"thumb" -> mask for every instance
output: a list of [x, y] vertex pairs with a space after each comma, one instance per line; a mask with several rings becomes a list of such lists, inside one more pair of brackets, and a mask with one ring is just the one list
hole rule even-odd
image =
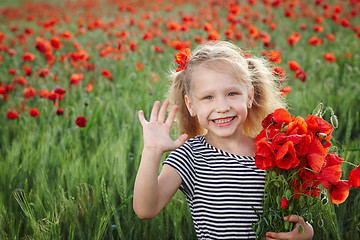
[[176, 147], [177, 148], [184, 144], [188, 136], [188, 134], [183, 134], [174, 142]]
[[290, 216], [285, 216], [283, 220], [285, 221], [288, 220], [290, 222], [299, 223], [303, 224], [304, 223], [304, 219], [300, 216], [296, 215], [288, 215]]

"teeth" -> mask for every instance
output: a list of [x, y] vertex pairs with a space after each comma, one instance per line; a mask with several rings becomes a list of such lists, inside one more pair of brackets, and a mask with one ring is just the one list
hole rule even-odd
[[234, 118], [227, 118], [225, 119], [218, 119], [214, 120], [214, 122], [219, 124], [229, 122]]

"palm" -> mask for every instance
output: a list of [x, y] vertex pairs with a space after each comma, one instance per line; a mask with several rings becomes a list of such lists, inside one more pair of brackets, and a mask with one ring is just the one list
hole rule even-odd
[[171, 110], [167, 119], [165, 119], [168, 106], [169, 106], [169, 102], [167, 99], [163, 104], [159, 112], [160, 102], [156, 101], [153, 106], [150, 117], [150, 121], [146, 121], [146, 120], [142, 111], [139, 111], [139, 119], [143, 128], [144, 148], [155, 148], [160, 150], [164, 152], [172, 150], [178, 147], [183, 144], [187, 136], [185, 135], [180, 136], [180, 138], [175, 141], [171, 139], [170, 135], [170, 131], [177, 111], [177, 107], [175, 105]]

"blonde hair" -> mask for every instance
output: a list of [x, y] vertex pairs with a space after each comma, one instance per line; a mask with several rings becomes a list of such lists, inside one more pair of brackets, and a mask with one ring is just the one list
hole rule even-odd
[[234, 44], [226, 41], [217, 41], [215, 42], [209, 42], [198, 46], [192, 54], [186, 69], [179, 72], [172, 71], [170, 74], [170, 81], [171, 85], [169, 89], [168, 96], [171, 103], [178, 106], [177, 122], [180, 133], [187, 133], [189, 138], [206, 133], [206, 130], [201, 127], [197, 119], [191, 116], [187, 108], [184, 97], [190, 93], [190, 85], [192, 78], [192, 74], [196, 68], [200, 66], [214, 69], [214, 67], [224, 64], [234, 70], [233, 73], [236, 78], [246, 85], [254, 88], [254, 95], [252, 107], [249, 109], [247, 118], [243, 124], [242, 130], [244, 134], [254, 138], [260, 132], [262, 128], [261, 124], [263, 119], [277, 108], [285, 108], [286, 106], [284, 99], [281, 95], [279, 88], [279, 80], [272, 73], [269, 64], [265, 59], [252, 57], [248, 58], [245, 57], [245, 52]]

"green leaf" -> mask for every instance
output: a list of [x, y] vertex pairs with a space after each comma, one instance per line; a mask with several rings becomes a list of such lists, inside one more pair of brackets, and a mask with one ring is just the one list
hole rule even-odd
[[302, 233], [304, 232], [304, 227], [300, 224], [299, 223], [299, 228]]
[[305, 205], [305, 200], [303, 196], [300, 196], [299, 201], [300, 206], [302, 209]]
[[307, 199], [307, 205], [311, 206], [309, 205], [311, 205], [313, 201], [312, 197], [308, 196]]
[[290, 224], [288, 220], [284, 222], [284, 226], [287, 231], [289, 228], [289, 226]]
[[286, 199], [289, 200], [291, 196], [291, 191], [289, 190], [287, 190], [285, 194]]

